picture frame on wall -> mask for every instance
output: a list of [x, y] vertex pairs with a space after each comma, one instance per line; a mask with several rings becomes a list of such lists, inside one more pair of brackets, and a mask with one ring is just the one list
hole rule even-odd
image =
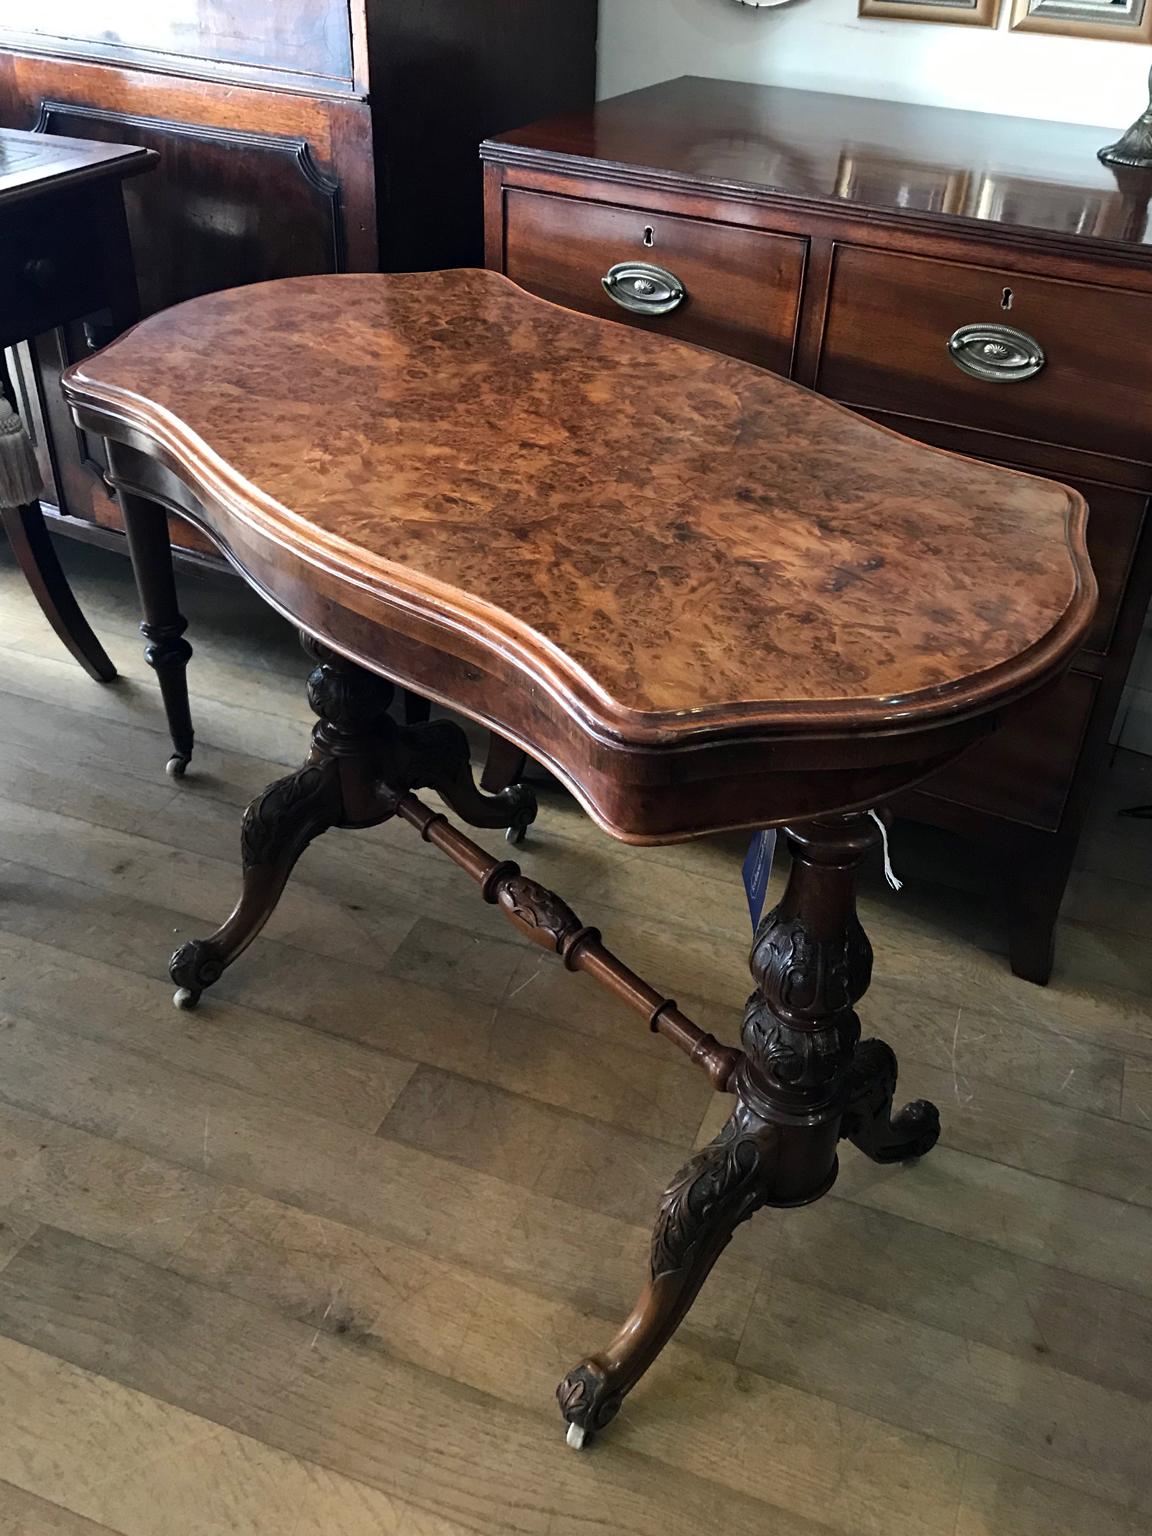
[[[859, 0], [858, 13], [863, 18], [896, 19], [986, 27], [995, 27], [1000, 9], [1000, 0]], [[1152, 0], [1143, 1], [1152, 5]]]
[[1152, 44], [1152, 0], [1013, 0], [1010, 29], [1022, 32], [1039, 32], [1083, 38], [1092, 38]]

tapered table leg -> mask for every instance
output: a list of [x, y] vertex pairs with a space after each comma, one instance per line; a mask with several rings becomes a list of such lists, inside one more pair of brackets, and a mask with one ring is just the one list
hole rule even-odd
[[0, 516], [15, 557], [45, 617], [68, 651], [94, 680], [107, 683], [117, 676], [115, 667], [92, 630], [78, 604], [62, 568], [38, 504], [30, 503], [20, 507], [0, 509]]
[[822, 818], [786, 830], [794, 863], [783, 899], [757, 928], [750, 963], [756, 986], [746, 1009], [741, 1038], [747, 1058], [734, 1076], [735, 1110], [717, 1138], [689, 1161], [665, 1191], [657, 1216], [646, 1283], [632, 1314], [606, 1349], [583, 1360], [561, 1383], [557, 1394], [574, 1445], [605, 1426], [678, 1327], [735, 1228], [763, 1205], [792, 1206], [811, 1202], [829, 1190], [837, 1174], [837, 1141], [844, 1135], [879, 1162], [923, 1155], [935, 1142], [940, 1125], [934, 1107], [922, 1102], [891, 1114], [896, 1078], [894, 1054], [880, 1041], [861, 1042], [855, 1007], [870, 983], [873, 954], [854, 907], [856, 870], [880, 835], [869, 816], [855, 814]]
[[145, 659], [157, 675], [172, 744], [172, 753], [166, 766], [172, 777], [182, 777], [191, 758], [194, 737], [185, 671], [193, 650], [183, 635], [188, 623], [179, 610], [166, 512], [162, 507], [135, 494], [120, 489], [118, 496], [128, 540], [143, 616], [140, 629], [146, 640]]

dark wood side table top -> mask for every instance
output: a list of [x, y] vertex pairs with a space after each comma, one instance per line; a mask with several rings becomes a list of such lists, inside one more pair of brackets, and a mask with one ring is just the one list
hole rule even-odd
[[151, 168], [159, 157], [152, 151], [133, 147], [90, 143], [0, 128], [0, 346], [9, 346], [104, 307], [126, 323], [138, 315], [135, 286], [118, 183]]
[[0, 202], [4, 203], [109, 176], [124, 177], [137, 174], [150, 168], [158, 158], [155, 152], [135, 146], [121, 146], [69, 139], [21, 130], [0, 128]]
[[853, 798], [870, 799], [892, 778], [919, 776], [909, 765], [954, 754], [997, 712], [1059, 673], [1082, 637], [1095, 601], [1080, 497], [1060, 486], [920, 446], [743, 362], [586, 317], [532, 298], [495, 273], [460, 271], [427, 275], [300, 278], [212, 295], [153, 317], [66, 375], [66, 391], [83, 424], [134, 451], [145, 490], [198, 519], [258, 586], [294, 618], [353, 657], [492, 726], [551, 763], [607, 829], [632, 840], [661, 840], [718, 826], [776, 822], [804, 810], [802, 780], [834, 767], [863, 776]]

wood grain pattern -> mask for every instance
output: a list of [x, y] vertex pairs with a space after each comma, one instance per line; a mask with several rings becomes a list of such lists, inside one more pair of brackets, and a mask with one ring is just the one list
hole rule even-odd
[[[292, 280], [178, 306], [67, 375], [74, 404], [108, 408], [145, 432], [237, 517], [373, 583], [478, 627], [484, 618], [519, 650], [549, 651], [560, 678], [601, 717], [639, 738], [720, 723], [740, 710], [784, 724], [805, 717], [880, 721], [962, 707], [981, 675], [1010, 669], [1021, 653], [1065, 646], [1087, 609], [1091, 579], [1080, 549], [1082, 506], [1065, 490], [923, 449], [728, 359], [631, 335], [537, 302], [489, 273]], [[635, 409], [635, 379], [642, 375], [651, 409]]]
[[0, 129], [0, 202], [7, 205], [26, 195], [38, 194], [48, 182], [55, 188], [70, 187], [107, 176], [126, 177], [145, 171], [154, 163], [154, 157], [144, 149], [120, 145], [93, 145], [70, 139], [32, 139], [24, 132]]
[[[895, 253], [844, 247], [834, 259], [830, 302], [816, 387], [844, 403], [926, 417], [992, 432], [1004, 432], [1007, 413], [1015, 436], [1142, 462], [1149, 456], [1149, 439], [1136, 403], [1152, 386], [1152, 365], [1139, 348], [1121, 368], [1131, 335], [1143, 333], [1152, 321], [1152, 295], [1020, 274], [1007, 263], [1001, 267], [958, 261], [941, 262]], [[1036, 339], [1047, 360], [1043, 369], [1005, 402], [1005, 393], [958, 369], [947, 349], [948, 338], [964, 324], [1008, 323]], [[897, 347], [877, 346], [877, 337], [900, 338]], [[1011, 313], [1002, 310], [1002, 294], [1012, 293]], [[1083, 396], [1091, 388], [1090, 408]]]
[[[613, 208], [579, 199], [512, 191], [507, 193], [505, 275], [534, 292], [557, 303], [722, 351], [786, 375], [790, 373], [806, 254], [805, 241], [699, 220], [662, 216], [647, 222], [632, 210]], [[605, 291], [601, 280], [615, 263], [629, 258], [653, 260], [674, 271], [690, 297], [678, 310], [655, 317], [633, 314], [617, 305]]]
[[[753, 774], [764, 750], [709, 767], [711, 747], [673, 770], [696, 782], [696, 801], [684, 805], [654, 757], [635, 764], [618, 750], [750, 737], [773, 739], [850, 729], [857, 803], [876, 799], [896, 757], [905, 782], [986, 727], [988, 713], [1056, 676], [1081, 641], [1095, 602], [1080, 497], [1062, 488], [921, 448], [734, 360], [626, 331], [539, 302], [492, 273], [457, 272], [421, 276], [290, 280], [180, 305], [68, 374], [67, 388], [79, 420], [119, 441], [113, 474], [129, 490], [136, 479], [207, 528], [258, 586], [328, 640], [422, 692], [448, 701], [549, 758], [601, 823], [618, 835], [652, 841], [712, 826], [782, 819], [848, 800], [848, 787], [776, 789], [777, 808], [722, 809], [724, 776]], [[780, 769], [841, 766], [822, 746], [816, 758], [777, 754]], [[651, 408], [636, 410], [635, 378], [642, 374]], [[649, 780], [644, 798], [627, 782], [640, 772]]]

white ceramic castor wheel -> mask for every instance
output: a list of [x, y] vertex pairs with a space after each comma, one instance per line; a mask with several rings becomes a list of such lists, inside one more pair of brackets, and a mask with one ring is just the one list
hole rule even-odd
[[191, 1010], [196, 1007], [201, 995], [200, 991], [180, 986], [176, 991], [173, 998], [174, 1007], [183, 1010]]
[[524, 825], [515, 825], [507, 828], [505, 834], [506, 841], [515, 846], [519, 846], [523, 844], [526, 838], [528, 828]]
[[190, 760], [187, 756], [176, 753], [168, 759], [165, 770], [168, 777], [180, 779], [184, 777]]
[[570, 1422], [567, 1429], [566, 1444], [573, 1449], [580, 1450], [586, 1445], [587, 1433], [584, 1427], [574, 1422]]

